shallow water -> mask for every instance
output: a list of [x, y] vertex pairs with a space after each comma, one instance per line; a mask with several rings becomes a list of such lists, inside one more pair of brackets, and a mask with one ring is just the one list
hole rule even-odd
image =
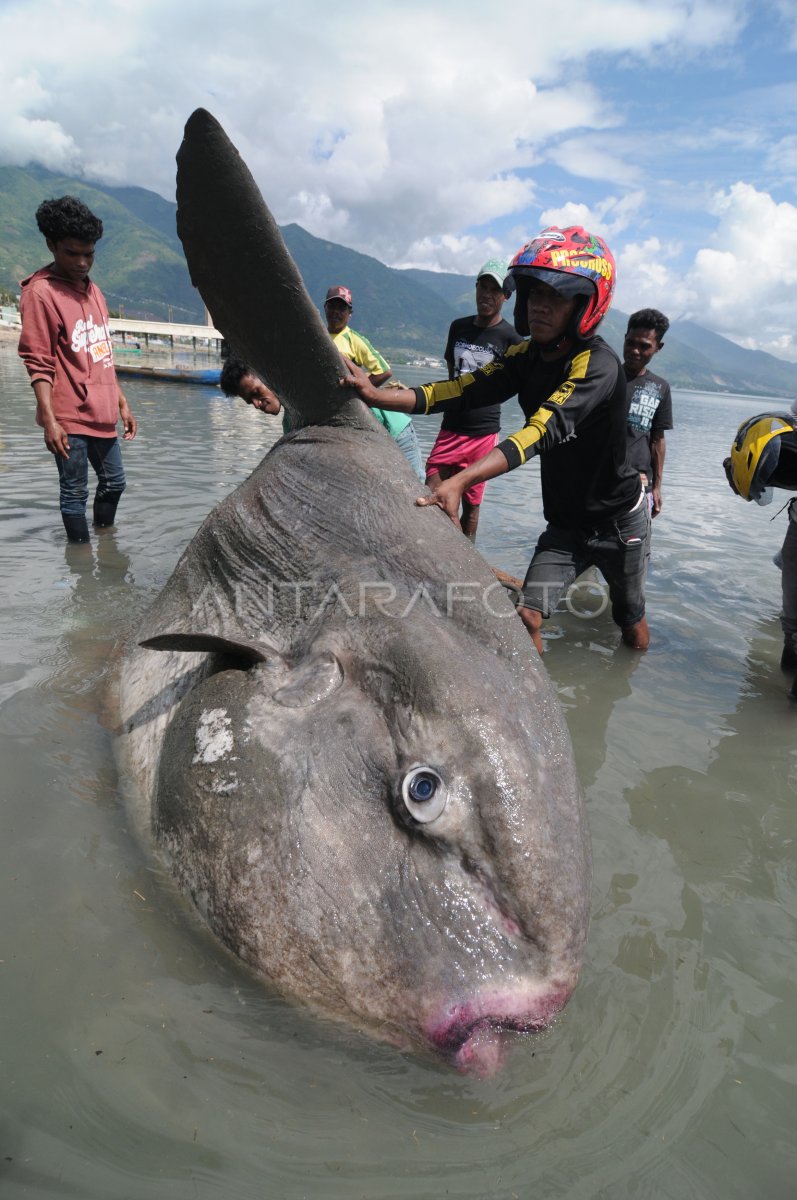
[[[3, 602], [0, 620], [0, 1013], [0, 1194], [4, 1199], [161, 1200], [441, 1197], [701, 1198], [784, 1200], [795, 1195], [795, 814], [797, 721], [780, 668], [779, 575], [770, 561], [785, 533], [785, 514], [742, 503], [728, 489], [720, 466], [739, 421], [772, 403], [730, 396], [675, 394], [676, 430], [668, 435], [664, 513], [655, 521], [648, 608], [654, 643], [646, 656], [626, 653], [607, 614], [587, 619], [567, 612], [548, 623], [546, 663], [564, 703], [588, 804], [595, 859], [593, 921], [580, 984], [557, 1026], [537, 1039], [520, 1040], [503, 1073], [487, 1082], [466, 1078], [320, 1020], [270, 995], [196, 925], [189, 908], [129, 833], [100, 702], [109, 649], [156, 595], [208, 508], [247, 475], [278, 435], [278, 424], [207, 388], [126, 381], [142, 432], [124, 451], [129, 480], [117, 532], [103, 534], [90, 548], [66, 547], [57, 511], [57, 475], [32, 419], [30, 391], [12, 345], [0, 345], [0, 502]], [[490, 562], [521, 576], [542, 521], [536, 465], [488, 486], [478, 545]], [[423, 447], [430, 449], [437, 422], [416, 420]], [[587, 584], [572, 608], [601, 607]]]

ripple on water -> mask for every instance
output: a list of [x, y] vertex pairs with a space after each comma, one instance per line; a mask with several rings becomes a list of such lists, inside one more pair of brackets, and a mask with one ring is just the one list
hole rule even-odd
[[[5, 456], [0, 473], [4, 602], [0, 620], [0, 746], [4, 772], [0, 845], [0, 980], [14, 1036], [3, 1043], [0, 1088], [8, 1196], [199, 1200], [224, 1197], [427, 1198], [562, 1196], [571, 1200], [784, 1198], [793, 1192], [793, 951], [797, 913], [797, 750], [779, 660], [778, 575], [771, 562], [784, 526], [729, 495], [720, 466], [733, 430], [757, 402], [676, 395], [676, 430], [669, 434], [664, 511], [654, 528], [648, 605], [654, 644], [644, 657], [625, 652], [607, 615], [556, 614], [545, 660], [564, 705], [586, 794], [595, 858], [593, 920], [581, 982], [552, 1031], [516, 1042], [503, 1073], [490, 1081], [467, 1078], [322, 1020], [273, 997], [208, 936], [163, 871], [134, 844], [118, 788], [101, 699], [112, 644], [144, 612], [212, 503], [248, 474], [278, 434], [277, 424], [202, 389], [130, 384], [142, 434], [124, 450], [130, 484], [116, 533], [96, 539], [83, 558], [65, 547], [56, 509], [55, 471], [30, 423], [29, 391], [16, 359], [0, 351]], [[488, 485], [478, 543], [486, 559], [522, 575], [542, 523], [537, 466]], [[437, 423], [418, 423], [421, 442], [429, 449]]]

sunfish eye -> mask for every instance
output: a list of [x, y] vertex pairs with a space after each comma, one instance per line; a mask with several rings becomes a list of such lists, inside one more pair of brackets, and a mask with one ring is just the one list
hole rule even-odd
[[447, 792], [441, 776], [432, 767], [421, 765], [410, 769], [402, 780], [402, 797], [409, 814], [420, 823], [428, 823], [437, 819], [445, 809], [447, 801]]

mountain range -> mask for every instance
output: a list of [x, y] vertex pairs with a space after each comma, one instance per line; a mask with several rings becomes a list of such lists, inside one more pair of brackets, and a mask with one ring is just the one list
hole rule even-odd
[[[175, 226], [176, 205], [143, 188], [106, 186], [60, 175], [35, 165], [0, 168], [0, 289], [17, 296], [20, 280], [47, 261], [47, 252], [33, 215], [42, 199], [65, 194], [76, 195], [104, 220], [105, 234], [99, 245], [93, 276], [106, 295], [110, 309], [128, 316], [179, 322], [204, 322], [204, 307], [191, 283]], [[316, 237], [294, 223], [281, 230], [313, 300], [321, 307], [327, 287], [343, 283], [353, 291], [353, 326], [368, 337], [390, 361], [399, 364], [421, 357], [441, 358], [450, 321], [474, 310], [474, 281], [472, 276], [412, 269], [396, 269], [349, 248]], [[797, 397], [797, 365], [763, 352], [747, 350], [691, 321], [675, 320], [652, 367], [675, 387], [789, 398]], [[601, 325], [601, 333], [619, 353], [627, 317], [614, 308]]]

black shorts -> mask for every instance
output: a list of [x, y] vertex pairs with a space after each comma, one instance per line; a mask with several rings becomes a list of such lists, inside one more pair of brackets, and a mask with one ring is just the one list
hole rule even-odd
[[556, 608], [563, 595], [579, 575], [591, 566], [597, 567], [606, 579], [612, 606], [612, 619], [622, 628], [633, 626], [645, 616], [645, 580], [649, 548], [650, 512], [646, 497], [643, 492], [634, 508], [597, 530], [567, 530], [548, 525], [540, 537], [525, 578], [518, 606], [533, 609], [548, 617]]

